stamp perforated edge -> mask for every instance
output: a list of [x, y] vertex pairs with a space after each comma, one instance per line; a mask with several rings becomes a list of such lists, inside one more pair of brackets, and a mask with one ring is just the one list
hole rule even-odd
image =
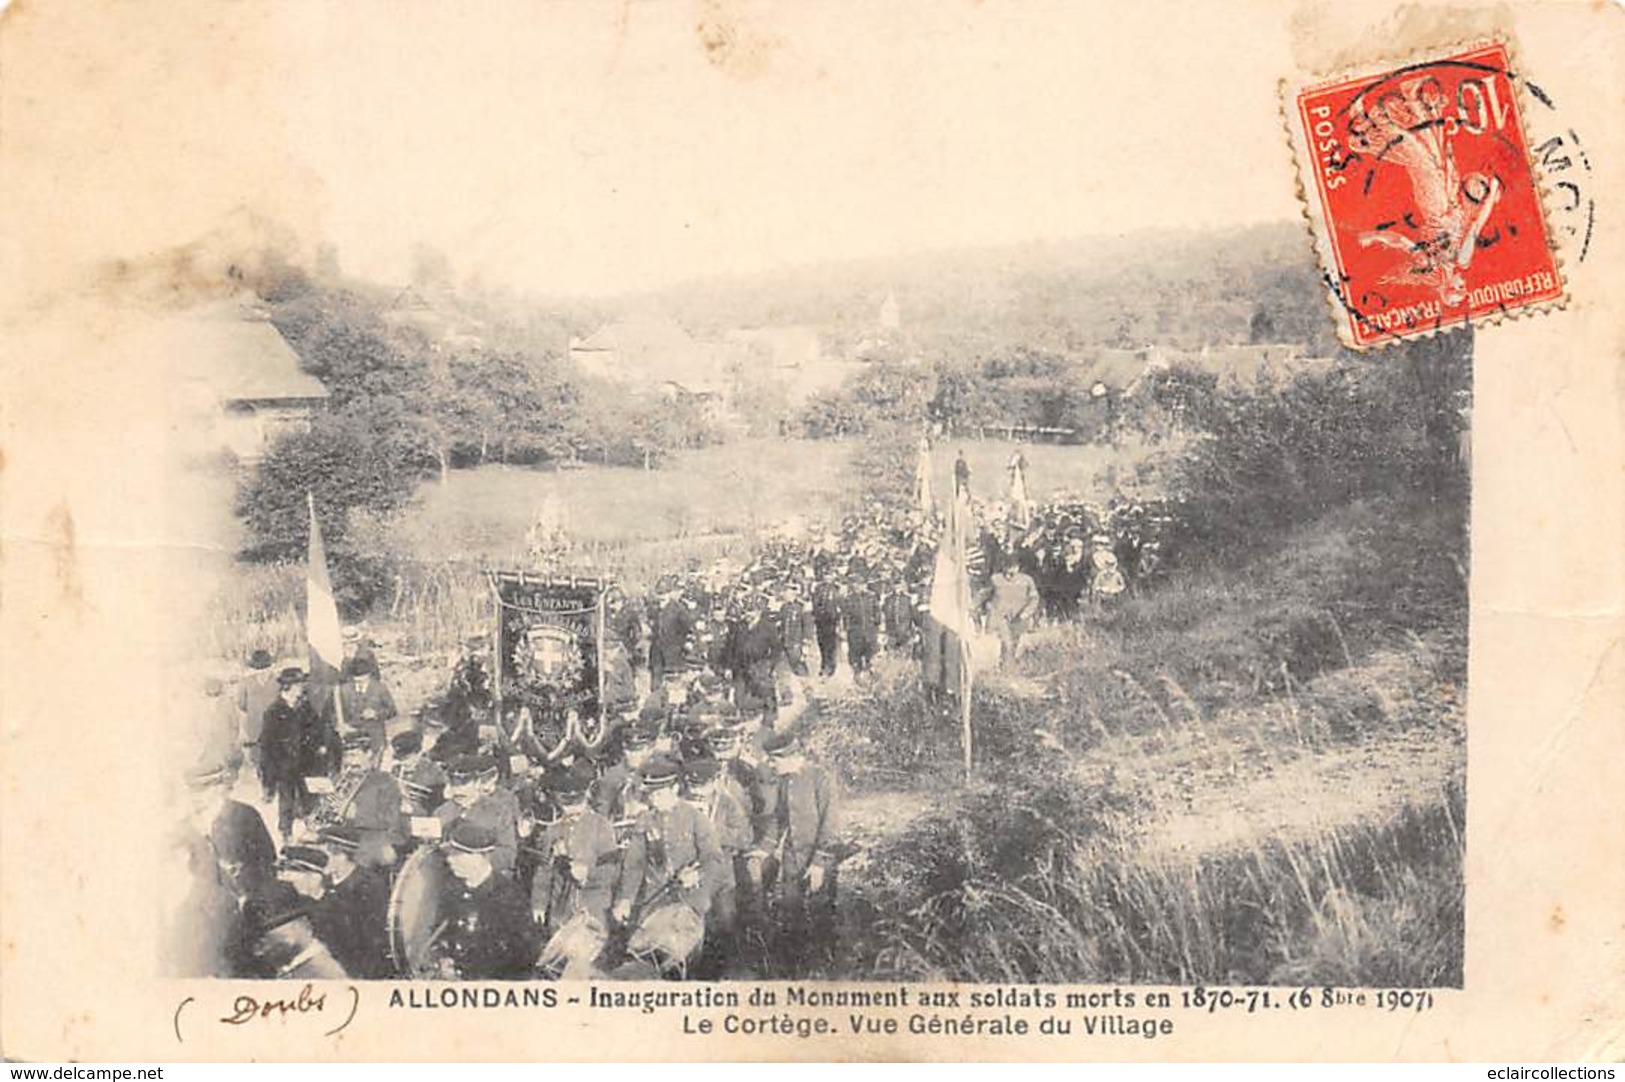
[[[1309, 232], [1326, 304], [1341, 344], [1347, 349], [1365, 354], [1459, 330], [1465, 326], [1492, 326], [1512, 320], [1538, 317], [1567, 309], [1573, 297], [1562, 250], [1552, 225], [1548, 181], [1530, 142], [1526, 119], [1530, 105], [1515, 44], [1510, 34], [1500, 30], [1492, 36], [1437, 44], [1401, 54], [1376, 55], [1367, 61], [1308, 78], [1281, 78], [1278, 83], [1278, 119], [1288, 142], [1299, 209]], [[1352, 332], [1353, 314], [1336, 287], [1337, 263], [1326, 225], [1326, 211], [1318, 186], [1305, 182], [1306, 171], [1315, 160], [1295, 119], [1297, 99], [1303, 94], [1355, 79], [1374, 78], [1393, 69], [1496, 45], [1504, 49], [1508, 60], [1506, 73], [1517, 103], [1516, 116], [1548, 245], [1561, 289], [1559, 296], [1524, 306], [1445, 321], [1403, 334], [1387, 334], [1373, 342], [1357, 343]]]

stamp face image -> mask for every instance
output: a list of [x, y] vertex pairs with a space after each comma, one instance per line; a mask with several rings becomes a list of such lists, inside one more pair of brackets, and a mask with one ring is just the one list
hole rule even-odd
[[1505, 44], [1493, 43], [1452, 55], [1299, 90], [1290, 101], [1290, 120], [1327, 282], [1339, 311], [1339, 332], [1348, 346], [1363, 348], [1561, 301], [1565, 286], [1548, 236], [1519, 109], [1518, 89]]

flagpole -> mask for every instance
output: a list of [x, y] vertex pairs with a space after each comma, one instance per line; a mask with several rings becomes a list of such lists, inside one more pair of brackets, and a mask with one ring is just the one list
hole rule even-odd
[[960, 691], [963, 753], [966, 785], [970, 783], [973, 771], [973, 732], [971, 722], [971, 697], [972, 693], [971, 650], [969, 640], [965, 639], [961, 647], [961, 670], [962, 674]]
[[[343, 661], [342, 653], [337, 660], [337, 678], [332, 688], [336, 727], [341, 733], [346, 727], [346, 723], [340, 691], [343, 678]], [[310, 526], [313, 536], [320, 533], [314, 505], [313, 491], [307, 488], [307, 504], [310, 516]], [[307, 636], [310, 617], [307, 601]], [[323, 546], [323, 557], [325, 565], [325, 546]], [[324, 565], [323, 572], [327, 572]]]

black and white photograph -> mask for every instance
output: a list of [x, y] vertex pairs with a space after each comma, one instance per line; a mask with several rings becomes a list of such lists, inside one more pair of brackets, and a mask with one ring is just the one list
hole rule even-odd
[[[852, 254], [790, 235], [769, 266], [728, 272], [680, 246], [670, 267], [617, 279], [639, 236], [571, 271], [495, 259], [404, 223], [388, 237], [329, 237], [242, 252], [219, 288], [157, 317], [208, 423], [186, 431], [193, 468], [217, 486], [219, 582], [180, 701], [197, 724], [173, 772], [180, 790], [171, 849], [178, 897], [163, 961], [175, 974], [250, 977], [809, 979], [1450, 987], [1461, 984], [1472, 327], [1363, 354], [1340, 347], [1305, 228], [1207, 207], [1201, 223], [1142, 218], [1108, 230], [1077, 195], [1082, 220], [980, 243], [867, 235]], [[664, 168], [703, 172], [722, 161], [701, 144], [665, 149]], [[533, 204], [506, 242], [561, 227]], [[854, 154], [838, 126], [820, 135], [830, 153]], [[569, 225], [584, 246], [598, 222]]]
[[[12, 87], [89, 86], [84, 99], [0, 95], [11, 151], [58, 164], [18, 171], [18, 247], [42, 250], [4, 324], [16, 355], [66, 358], [16, 370], [4, 401], [7, 898], [23, 898], [15, 988], [49, 986], [41, 944], [131, 974], [124, 1009], [62, 1025], [63, 1049], [102, 1048], [101, 1026], [140, 1025], [177, 1056], [462, 1056], [435, 1027], [499, 1024], [491, 1002], [538, 1008], [535, 1041], [580, 1025], [567, 1057], [924, 1056], [816, 1037], [817, 1009], [893, 1009], [930, 1058], [1021, 1058], [1037, 1046], [952, 1044], [1027, 1032], [1024, 1011], [1050, 1011], [1044, 1056], [1141, 1055], [1243, 1026], [1383, 1026], [1384, 1057], [1440, 1056], [1446, 1014], [1498, 1048], [1481, 996], [1580, 996], [1559, 974], [1602, 959], [1617, 882], [1579, 891], [1610, 817], [1585, 811], [1610, 752], [1597, 720], [1617, 705], [1619, 406], [1601, 358], [1625, 341], [1603, 263], [1618, 238], [1604, 173], [1622, 144], [1564, 50], [1587, 36], [1582, 17], [1485, 6], [911, 3], [308, 3], [109, 14], [118, 50], [24, 5], [0, 29], [61, 46], [64, 68], [12, 59]], [[708, 1006], [749, 1001], [778, 1045], [683, 1043]], [[56, 1026], [58, 992], [9, 998], [30, 1029]], [[909, 1014], [931, 988], [970, 990], [957, 1012]], [[520, 1036], [469, 1058], [531, 1058]], [[1267, 1057], [1332, 1055], [1305, 1035]], [[1601, 34], [1590, 69], [1625, 46]]]

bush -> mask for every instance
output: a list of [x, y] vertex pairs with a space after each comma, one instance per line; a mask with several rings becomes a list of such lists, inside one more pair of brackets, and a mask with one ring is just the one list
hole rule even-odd
[[236, 509], [248, 528], [249, 540], [243, 556], [255, 562], [296, 561], [305, 557], [309, 538], [309, 500], [313, 500], [321, 526], [336, 594], [342, 606], [352, 612], [367, 609], [393, 577], [387, 559], [361, 551], [350, 538], [351, 510], [360, 508], [381, 516], [395, 512], [409, 500], [421, 473], [408, 462], [400, 440], [383, 438], [355, 412], [318, 417], [308, 431], [289, 433], [280, 438], [239, 490]]
[[[1182, 528], [1200, 551], [1235, 557], [1276, 545], [1281, 529], [1307, 522], [1356, 501], [1375, 498], [1420, 499], [1445, 504], [1463, 518], [1468, 489], [1465, 468], [1454, 453], [1470, 376], [1471, 337], [1466, 331], [1396, 348], [1359, 368], [1351, 362], [1277, 386], [1273, 384], [1196, 396], [1187, 406], [1206, 431], [1187, 450], [1175, 470], [1175, 485], [1184, 498]], [[1186, 382], [1179, 387], [1188, 399], [1197, 388]]]

